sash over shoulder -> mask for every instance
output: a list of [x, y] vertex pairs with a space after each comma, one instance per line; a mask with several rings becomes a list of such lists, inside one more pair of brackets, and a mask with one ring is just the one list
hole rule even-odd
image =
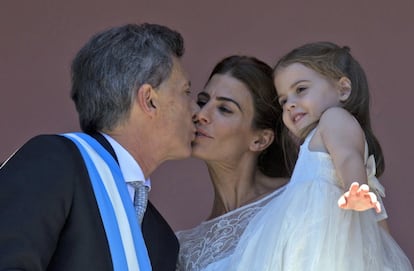
[[152, 269], [149, 258], [140, 227], [133, 208], [123, 176], [117, 163], [110, 153], [103, 148], [95, 139], [84, 133], [67, 133], [62, 135], [74, 142], [78, 148], [85, 162], [90, 178], [93, 189], [105, 230], [112, 259], [113, 265], [115, 271], [122, 271], [126, 270], [133, 271], [151, 271]]

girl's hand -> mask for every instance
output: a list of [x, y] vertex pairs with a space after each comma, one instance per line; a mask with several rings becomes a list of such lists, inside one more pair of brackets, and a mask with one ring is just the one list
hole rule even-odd
[[338, 200], [338, 206], [343, 209], [359, 211], [364, 211], [375, 207], [376, 212], [379, 213], [381, 212], [381, 207], [376, 195], [372, 192], [369, 192], [369, 185], [363, 184], [360, 186], [358, 182], [353, 182], [350, 187], [349, 191], [345, 192]]

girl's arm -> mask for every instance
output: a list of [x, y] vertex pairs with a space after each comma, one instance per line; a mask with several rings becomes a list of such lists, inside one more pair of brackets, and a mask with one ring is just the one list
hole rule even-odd
[[[345, 109], [337, 107], [328, 109], [322, 114], [319, 125], [320, 135], [322, 143], [331, 157], [339, 179], [345, 191], [350, 186], [349, 191], [344, 194], [339, 200], [340, 207], [346, 209], [350, 209], [359, 211], [363, 211], [371, 208], [375, 208], [377, 212], [380, 212], [380, 205], [374, 193], [370, 192], [367, 184], [367, 178], [364, 160], [365, 144], [365, 136], [361, 127], [355, 118], [348, 112]], [[358, 183], [353, 185], [354, 181]]]

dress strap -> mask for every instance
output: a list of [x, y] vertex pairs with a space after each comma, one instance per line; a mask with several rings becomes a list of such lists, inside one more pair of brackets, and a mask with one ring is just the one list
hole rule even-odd
[[309, 132], [304, 141], [302, 145], [305, 146], [309, 145], [310, 140], [314, 137], [313, 136], [317, 129], [317, 126], [315, 127]]

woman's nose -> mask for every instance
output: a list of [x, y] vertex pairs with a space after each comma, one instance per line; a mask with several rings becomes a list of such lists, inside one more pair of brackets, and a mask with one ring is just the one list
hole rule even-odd
[[208, 113], [205, 107], [201, 107], [199, 111], [194, 114], [193, 118], [193, 122], [196, 123], [200, 123], [202, 124], [209, 123], [209, 120]]

